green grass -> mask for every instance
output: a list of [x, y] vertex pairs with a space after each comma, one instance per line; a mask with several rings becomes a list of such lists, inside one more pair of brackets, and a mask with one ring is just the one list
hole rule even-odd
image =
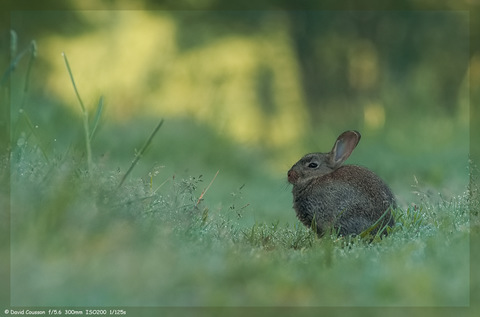
[[[416, 200], [409, 200], [394, 212], [397, 222], [387, 238], [370, 240], [357, 237], [326, 236], [320, 239], [296, 220], [292, 208], [290, 188], [285, 179], [285, 173], [273, 173], [269, 166], [271, 155], [266, 151], [235, 144], [204, 127], [188, 120], [167, 119], [153, 139], [147, 138], [158, 122], [136, 117], [126, 123], [102, 123], [97, 127], [99, 111], [94, 120], [95, 139], [90, 139], [86, 129], [92, 129], [80, 119], [55, 107], [55, 101], [39, 100], [33, 108], [23, 109], [27, 118], [34, 117], [40, 128], [23, 120], [13, 111], [12, 153], [9, 167], [11, 175], [11, 305], [18, 306], [340, 306], [354, 307], [389, 306], [469, 306], [470, 300], [470, 266], [470, 196], [463, 192], [441, 197], [415, 183]], [[381, 153], [385, 144], [370, 144], [366, 153]], [[447, 166], [453, 159], [446, 154], [440, 161]], [[415, 164], [408, 159], [404, 171]], [[393, 175], [403, 174], [397, 167]], [[477, 224], [479, 215], [472, 214]]]
[[[71, 306], [120, 305], [151, 306], [273, 306], [281, 305], [334, 306], [463, 306], [469, 304], [469, 224], [468, 199], [466, 195], [432, 201], [425, 197], [412, 208], [395, 210], [397, 224], [388, 237], [371, 243], [360, 238], [328, 236], [320, 239], [296, 220], [290, 202], [278, 210], [283, 216], [263, 215], [271, 221], [255, 220], [255, 206], [247, 205], [255, 193], [247, 192], [240, 182], [230, 187], [231, 192], [220, 199], [211, 199], [222, 191], [215, 180], [198, 205], [198, 199], [213, 177], [169, 174], [156, 166], [141, 178], [133, 173], [122, 186], [118, 187], [128, 165], [119, 171], [115, 165], [108, 166], [108, 161], [88, 172], [86, 163], [70, 153], [46, 162], [38, 148], [26, 142], [13, 150], [11, 171], [12, 211], [12, 304], [23, 306]], [[271, 178], [261, 181], [273, 189], [277, 180]], [[157, 138], [169, 139], [161, 129]], [[281, 193], [290, 200], [288, 189]]]

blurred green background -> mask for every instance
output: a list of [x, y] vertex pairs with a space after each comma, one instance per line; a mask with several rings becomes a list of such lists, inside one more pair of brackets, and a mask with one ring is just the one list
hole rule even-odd
[[[68, 55], [80, 94], [92, 113], [101, 95], [105, 96], [104, 125], [119, 129], [113, 136], [104, 132], [102, 141], [93, 142], [99, 148], [95, 156], [111, 154], [114, 159], [130, 160], [133, 149], [123, 146], [125, 138], [144, 138], [160, 118], [167, 118], [165, 128], [152, 146], [151, 159], [174, 172], [206, 173], [205, 169], [249, 176], [248, 171], [257, 168], [283, 182], [287, 169], [306, 152], [329, 151], [337, 135], [348, 128], [362, 132], [362, 142], [348, 161], [369, 167], [390, 183], [402, 202], [407, 204], [415, 176], [420, 184], [448, 194], [463, 192], [468, 181], [469, 113], [469, 13], [462, 11], [392, 11], [376, 12], [336, 11], [114, 11], [12, 11], [11, 27], [18, 35], [18, 48], [25, 48], [32, 39], [37, 42], [38, 56], [31, 75], [31, 87], [23, 107], [31, 112], [35, 125], [47, 131], [51, 150], [63, 144], [70, 144], [72, 136], [62, 132], [80, 117], [80, 110], [70, 83], [61, 53]], [[258, 160], [242, 160], [240, 156], [246, 151], [258, 153]], [[207, 139], [217, 134], [229, 146]], [[262, 181], [262, 175], [250, 175], [249, 182]], [[10, 111], [14, 122], [18, 116], [17, 108]], [[24, 78], [20, 76], [17, 84], [20, 92]], [[138, 125], [139, 118], [152, 122]], [[175, 141], [162, 144], [162, 138]], [[229, 163], [230, 155], [237, 158]]]
[[[347, 162], [367, 166], [390, 184], [402, 208], [463, 195], [469, 182], [470, 77], [480, 74], [480, 53], [471, 47], [468, 11], [247, 11], [81, 10], [72, 2], [72, 11], [11, 11], [11, 29], [15, 31], [16, 41], [2, 41], [13, 57], [27, 49], [11, 76], [11, 146], [16, 149], [12, 158], [12, 203], [20, 212], [11, 216], [15, 224], [30, 212], [28, 204], [40, 200], [46, 210], [55, 209], [57, 202], [82, 200], [83, 196], [60, 191], [60, 197], [44, 202], [33, 186], [22, 185], [26, 174], [33, 184], [43, 177], [23, 161], [30, 153], [22, 152], [27, 143], [41, 150], [47, 167], [73, 153], [75, 161], [85, 160], [81, 112], [61, 53], [66, 52], [82, 99], [92, 116], [102, 95], [105, 104], [99, 129], [92, 141], [94, 164], [101, 169], [123, 174], [161, 117], [166, 121], [129, 178], [162, 190], [175, 179], [203, 176], [196, 194], [220, 171], [205, 197], [205, 203], [216, 213], [228, 212], [243, 229], [259, 223], [297, 224], [285, 172], [305, 153], [330, 150], [336, 137], [347, 128], [361, 131], [362, 141]], [[77, 251], [51, 251], [54, 257], [40, 255], [39, 270], [47, 277], [15, 275], [12, 299], [23, 305], [36, 296], [35, 288], [25, 297], [29, 277], [45, 297], [37, 297], [39, 305], [56, 299], [41, 291], [45, 284], [61, 290], [61, 280], [50, 280], [56, 270], [67, 276], [73, 261], [61, 253], [78, 255], [80, 268], [84, 260], [93, 279], [115, 280], [132, 266], [144, 265], [143, 278], [156, 270], [183, 297], [177, 298], [162, 289], [177, 306], [195, 299], [189, 284], [179, 285], [177, 281], [190, 276], [192, 254], [202, 262], [198, 285], [211, 283], [213, 292], [204, 294], [207, 303], [230, 303], [224, 290], [234, 285], [240, 295], [243, 280], [270, 271], [264, 278], [276, 281], [281, 289], [266, 301], [274, 305], [292, 294], [291, 303], [312, 303], [319, 284], [315, 282], [309, 291], [303, 288], [317, 269], [310, 267], [297, 275], [290, 275], [299, 262], [325, 261], [320, 249], [295, 252], [281, 250], [270, 257], [257, 249], [235, 250], [209, 241], [190, 252], [188, 236], [178, 251], [172, 242], [143, 244], [147, 239], [132, 240], [130, 226], [115, 222], [100, 236], [84, 237], [80, 229], [71, 239], [83, 246]], [[356, 266], [361, 283], [352, 288], [352, 293], [362, 289], [367, 279], [369, 292], [356, 298], [355, 305], [365, 300], [366, 305], [442, 305], [469, 305], [466, 291], [468, 247], [463, 228], [453, 244], [457, 252], [451, 258], [441, 239], [430, 239], [429, 232], [388, 241], [386, 247], [354, 249], [360, 259], [347, 256], [334, 272], [325, 271], [315, 278], [340, 285], [322, 303], [340, 304], [343, 284], [351, 281], [342, 273]], [[380, 299], [374, 297], [385, 285], [376, 284], [379, 275], [403, 281], [402, 261], [413, 260], [412, 268], [426, 294], [423, 298], [409, 292], [411, 277]], [[107, 257], [88, 263], [81, 252], [97, 254], [106, 250], [126, 264], [117, 271], [104, 271], [109, 264]], [[99, 286], [105, 299], [114, 303], [132, 295], [129, 290], [113, 286]], [[157, 293], [145, 291], [141, 284], [132, 287], [140, 292], [130, 302], [154, 305]], [[438, 295], [438, 285], [447, 286], [445, 272], [459, 278], [453, 288], [456, 296]], [[369, 259], [379, 257], [388, 252], [387, 268], [378, 275]], [[59, 300], [78, 304], [82, 290], [72, 290]], [[19, 250], [15, 261], [25, 264], [34, 252]], [[28, 62], [29, 46], [34, 39], [37, 53], [31, 69]], [[256, 292], [268, 290], [261, 277], [253, 280]], [[176, 255], [157, 268], [163, 252]], [[415, 252], [430, 248], [435, 250], [424, 259]], [[461, 259], [463, 272], [454, 271], [456, 258]], [[450, 258], [430, 271], [438, 258]], [[171, 267], [177, 265], [182, 273], [170, 275]], [[224, 278], [213, 281], [219, 266]], [[101, 303], [102, 297], [90, 297], [89, 303]], [[19, 230], [18, 241], [35, 240], [35, 236], [22, 238]], [[63, 243], [52, 237], [51, 249]], [[147, 286], [157, 291], [156, 278]], [[161, 229], [158, 236], [173, 239]], [[28, 114], [30, 123], [26, 121], [20, 109]], [[50, 224], [39, 215], [42, 226]], [[204, 252], [213, 243], [211, 255]], [[50, 269], [49, 260], [59, 266]], [[24, 84], [30, 68], [28, 87]], [[62, 179], [55, 184], [70, 185]], [[131, 276], [125, 276], [126, 283], [132, 282]], [[266, 299], [259, 295], [257, 305]], [[19, 270], [28, 271], [28, 263]]]

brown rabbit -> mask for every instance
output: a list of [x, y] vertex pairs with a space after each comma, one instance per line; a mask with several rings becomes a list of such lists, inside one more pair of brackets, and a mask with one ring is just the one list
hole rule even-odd
[[396, 202], [391, 190], [379, 177], [366, 168], [354, 165], [342, 165], [357, 145], [361, 137], [360, 133], [356, 131], [346, 131], [338, 137], [330, 153], [313, 153], [305, 155], [288, 171], [288, 180], [293, 186], [292, 192], [294, 201], [293, 206], [300, 221], [305, 225], [316, 229], [318, 235], [322, 236], [329, 230], [333, 230], [341, 235], [359, 234], [370, 228], [372, 235], [387, 225], [394, 226], [394, 220], [389, 208], [396, 208]]

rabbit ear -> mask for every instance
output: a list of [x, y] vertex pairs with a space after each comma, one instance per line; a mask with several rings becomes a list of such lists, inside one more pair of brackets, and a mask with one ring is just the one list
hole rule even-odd
[[360, 133], [357, 131], [346, 131], [341, 134], [337, 139], [333, 148], [330, 153], [330, 163], [333, 168], [339, 167], [350, 155], [354, 149], [357, 145], [361, 137]]

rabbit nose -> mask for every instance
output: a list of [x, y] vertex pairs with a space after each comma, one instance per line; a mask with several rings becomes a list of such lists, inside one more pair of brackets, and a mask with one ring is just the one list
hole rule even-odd
[[288, 178], [288, 181], [292, 184], [296, 183], [297, 179], [298, 179], [298, 175], [295, 171], [291, 170], [289, 170], [287, 174]]

